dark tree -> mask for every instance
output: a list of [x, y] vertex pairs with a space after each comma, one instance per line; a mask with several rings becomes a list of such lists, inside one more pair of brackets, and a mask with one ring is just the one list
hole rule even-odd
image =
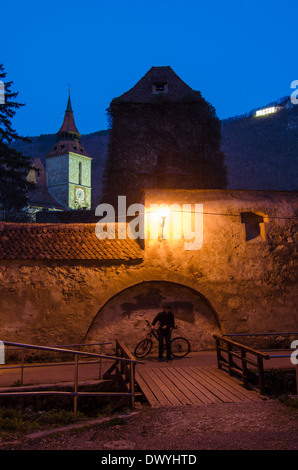
[[11, 143], [19, 140], [28, 141], [28, 139], [18, 135], [12, 124], [12, 120], [17, 111], [23, 104], [18, 103], [14, 100], [18, 97], [18, 92], [12, 92], [11, 89], [13, 82], [4, 82], [6, 75], [3, 65], [0, 63], [0, 79], [4, 86], [5, 93], [4, 102], [0, 104], [0, 215], [2, 220], [22, 220], [25, 216], [25, 211], [23, 211], [27, 204], [27, 193], [32, 185], [26, 180], [31, 164], [30, 158], [24, 156], [19, 152], [12, 148]]
[[[107, 111], [110, 125], [110, 140], [104, 176], [103, 202], [116, 204], [117, 195], [127, 195], [128, 204], [140, 201], [140, 189], [152, 188], [181, 189], [221, 189], [227, 186], [227, 171], [224, 161], [224, 155], [221, 149], [221, 124], [212, 105], [207, 102], [198, 91], [194, 91], [178, 78], [170, 68], [164, 68], [168, 74], [167, 78], [169, 88], [176, 86], [175, 93], [152, 93], [148, 85], [151, 69], [147, 74], [147, 83], [142, 79], [131, 91], [112, 101]], [[182, 90], [180, 94], [176, 90]]]

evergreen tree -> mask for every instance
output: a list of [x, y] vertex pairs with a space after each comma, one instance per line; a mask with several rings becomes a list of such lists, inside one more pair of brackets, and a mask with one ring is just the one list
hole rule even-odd
[[16, 113], [17, 109], [24, 105], [15, 101], [19, 93], [11, 91], [13, 81], [4, 82], [6, 75], [3, 64], [0, 64], [0, 79], [4, 86], [5, 95], [4, 100], [0, 105], [0, 218], [3, 220], [20, 220], [24, 219], [26, 213], [23, 209], [27, 206], [27, 193], [32, 185], [26, 180], [31, 164], [30, 158], [24, 156], [10, 146], [13, 142], [18, 140], [29, 141], [29, 139], [19, 136], [12, 125], [12, 119]]

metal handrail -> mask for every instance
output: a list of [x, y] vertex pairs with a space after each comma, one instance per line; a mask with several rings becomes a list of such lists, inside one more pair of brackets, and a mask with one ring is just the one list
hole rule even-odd
[[[43, 346], [28, 344], [3, 341], [1, 342], [6, 346], [11, 346], [19, 348], [35, 349], [45, 351], [50, 351], [69, 354], [74, 354], [74, 392], [58, 391], [38, 391], [16, 392], [0, 392], [0, 397], [9, 396], [40, 395], [64, 395], [72, 397], [74, 401], [74, 418], [77, 419], [78, 399], [79, 396], [110, 396], [129, 397], [134, 404], [134, 384], [131, 385], [129, 393], [123, 392], [78, 392], [78, 376], [79, 356], [88, 356], [94, 358], [100, 358], [112, 360], [123, 363], [128, 363], [133, 370], [136, 364], [142, 364], [142, 362], [135, 360], [131, 358], [114, 356], [94, 353], [72, 350], [59, 347]], [[134, 373], [130, 376], [134, 381]]]
[[[108, 344], [112, 344], [112, 342], [98, 342], [94, 343], [79, 343], [75, 344], [57, 345], [51, 345], [47, 347], [57, 348], [76, 347], [85, 346], [104, 345]], [[11, 350], [16, 350], [23, 349], [22, 347], [12, 347]]]
[[71, 350], [58, 347], [45, 346], [41, 346], [28, 344], [16, 343], [12, 342], [2, 341], [3, 344], [9, 346], [14, 346], [31, 349], [44, 350], [57, 352], [71, 354], [75, 354], [83, 356], [98, 357], [109, 359], [115, 359], [120, 360], [126, 362], [139, 362], [139, 361], [126, 358], [122, 357], [121, 358], [114, 356], [105, 355], [96, 353], [85, 352], [83, 351]]
[[[41, 363], [35, 364], [29, 363], [31, 364], [25, 364], [24, 353], [24, 346], [18, 346], [16, 347], [10, 347], [10, 351], [17, 350], [21, 351], [21, 361], [20, 365], [10, 365], [0, 366], [0, 370], [7, 369], [15, 369], [20, 368], [21, 370], [20, 384], [22, 385], [23, 383], [24, 369], [39, 367], [62, 366], [71, 365], [75, 362], [67, 362]], [[108, 344], [112, 344], [112, 342], [100, 342], [96, 343], [85, 343], [64, 345], [48, 346], [55, 349], [55, 353], [57, 348], [73, 347], [82, 346], [95, 346], [93, 345], [103, 346]], [[102, 358], [100, 358], [99, 361], [88, 361], [88, 364], [95, 363], [99, 362], [99, 379], [101, 378]], [[8, 342], [2, 342], [9, 346]], [[73, 353], [73, 350], [70, 351]]]
[[274, 332], [270, 332], [266, 333], [240, 333], [228, 334], [228, 333], [221, 335], [224, 336], [268, 336], [285, 335], [291, 335], [298, 334], [298, 332], [278, 332], [272, 333]]

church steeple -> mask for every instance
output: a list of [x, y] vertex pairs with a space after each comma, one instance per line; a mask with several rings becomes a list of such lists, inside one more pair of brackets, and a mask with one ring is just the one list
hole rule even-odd
[[90, 209], [91, 205], [91, 159], [81, 143], [81, 135], [76, 126], [69, 92], [67, 104], [62, 125], [56, 135], [56, 142], [46, 157], [47, 165], [48, 189], [55, 198], [66, 206], [71, 209], [76, 209], [84, 207]]
[[88, 153], [86, 151], [81, 144], [81, 135], [78, 130], [75, 123], [73, 111], [71, 102], [70, 93], [69, 94], [67, 104], [62, 125], [56, 135], [56, 144], [52, 148], [48, 155], [51, 156], [65, 154], [67, 151], [76, 153], [84, 156], [89, 157]]
[[64, 119], [63, 123], [58, 133], [57, 134], [57, 142], [62, 139], [65, 140], [73, 140], [80, 141], [81, 136], [75, 124], [73, 112], [71, 102], [70, 96], [69, 94], [67, 105], [65, 112]]
[[70, 96], [70, 91], [69, 94], [67, 106], [66, 111], [70, 111], [71, 112], [73, 111], [72, 108]]

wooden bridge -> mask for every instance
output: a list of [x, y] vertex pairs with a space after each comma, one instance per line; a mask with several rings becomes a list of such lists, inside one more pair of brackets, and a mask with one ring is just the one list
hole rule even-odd
[[241, 402], [262, 401], [262, 397], [257, 392], [245, 389], [238, 380], [215, 367], [200, 367], [196, 366], [192, 367], [183, 366], [153, 367], [137, 367], [135, 375], [136, 382], [152, 407], [169, 406], [177, 406], [195, 404], [199, 405], [211, 403], [234, 403]]
[[[129, 404], [134, 409], [136, 399], [139, 394], [144, 396], [152, 407], [189, 405], [194, 404], [199, 405], [217, 403], [244, 403], [264, 400], [266, 392], [264, 369], [264, 364], [268, 359], [289, 357], [289, 351], [287, 350], [278, 350], [278, 354], [269, 355], [263, 352], [255, 350], [226, 338], [214, 335], [216, 342], [216, 350], [212, 355], [212, 362], [204, 360], [201, 356], [196, 358], [195, 353], [169, 363], [158, 363], [155, 356], [139, 362], [124, 345], [116, 340], [116, 354], [112, 356], [81, 351], [76, 347], [88, 345], [67, 345], [76, 349], [67, 349], [63, 347], [43, 346], [4, 342], [5, 346], [21, 350], [22, 360], [18, 365], [4, 365], [0, 367], [0, 379], [13, 381], [14, 371], [19, 368], [21, 372], [20, 385], [24, 382], [24, 372], [26, 368], [26, 378], [32, 386], [19, 387], [17, 391], [12, 387], [6, 389], [0, 386], [0, 398], [30, 395], [62, 395], [74, 400], [74, 416], [77, 417], [78, 397], [91, 396], [101, 398], [108, 397], [115, 402], [115, 408]], [[23, 353], [28, 349], [75, 356], [73, 362], [57, 362], [25, 365]], [[78, 389], [84, 383], [82, 375], [88, 372], [89, 366], [95, 375], [92, 385], [106, 381], [107, 389], [92, 391]], [[55, 365], [64, 370], [51, 379], [51, 383], [56, 383], [56, 389], [52, 391], [49, 382], [49, 373], [43, 370]], [[57, 390], [57, 383], [66, 388], [69, 373], [72, 378], [73, 390]], [[297, 392], [298, 390], [298, 365], [297, 367]], [[286, 355], [279, 353], [286, 351]], [[47, 382], [42, 381], [45, 377]]]

